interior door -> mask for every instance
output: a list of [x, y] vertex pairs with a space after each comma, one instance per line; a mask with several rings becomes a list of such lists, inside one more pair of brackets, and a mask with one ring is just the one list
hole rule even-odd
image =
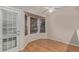
[[17, 51], [18, 47], [18, 42], [19, 44], [18, 39], [19, 36], [17, 34], [17, 27], [18, 29], [17, 23], [18, 17], [18, 13], [13, 10], [8, 9], [10, 10], [8, 10], [4, 9], [0, 10], [2, 11], [2, 51]]

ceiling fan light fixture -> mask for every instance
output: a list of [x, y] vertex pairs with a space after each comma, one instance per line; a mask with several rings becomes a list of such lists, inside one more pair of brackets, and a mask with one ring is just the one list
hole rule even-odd
[[52, 13], [54, 11], [51, 9], [49, 9], [48, 12]]
[[56, 9], [52, 8], [51, 8], [47, 11], [51, 13]]
[[44, 13], [47, 12], [51, 13], [55, 11], [57, 11], [55, 10], [62, 8], [59, 6], [48, 6], [43, 8], [45, 8], [46, 9], [42, 12]]

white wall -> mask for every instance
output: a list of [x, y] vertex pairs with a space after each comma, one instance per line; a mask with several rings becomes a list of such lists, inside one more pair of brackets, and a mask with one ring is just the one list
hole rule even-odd
[[58, 10], [53, 12], [53, 13], [48, 16], [47, 17], [48, 22], [47, 25], [48, 23], [47, 29], [48, 27], [48, 37], [52, 39], [55, 38], [57, 38], [55, 40], [66, 43], [69, 43], [71, 40], [73, 33], [76, 28], [78, 29], [79, 27], [79, 8], [77, 7], [60, 7], [62, 8]]

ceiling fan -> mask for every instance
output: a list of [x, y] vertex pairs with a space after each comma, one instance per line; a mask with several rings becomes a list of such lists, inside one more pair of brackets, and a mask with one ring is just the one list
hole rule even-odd
[[41, 13], [46, 13], [47, 12], [52, 13], [52, 12], [57, 10], [58, 9], [62, 7], [59, 6], [48, 6], [43, 8], [45, 8], [45, 10]]

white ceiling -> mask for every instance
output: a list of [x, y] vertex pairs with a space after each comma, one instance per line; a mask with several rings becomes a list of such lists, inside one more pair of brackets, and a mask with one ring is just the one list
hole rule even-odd
[[45, 10], [45, 8], [41, 6], [21, 6], [23, 7], [19, 7], [17, 8], [27, 9], [36, 10], [34, 11], [43, 12], [41, 11]]
[[46, 6], [12, 6], [12, 7], [21, 9], [25, 11], [31, 12], [32, 13], [36, 13], [41, 15], [45, 15], [47, 13], [43, 14], [45, 13], [41, 13], [46, 9], [44, 7]]
[[38, 12], [41, 12], [45, 10], [45, 7], [44, 9], [45, 6], [14, 6], [15, 8], [19, 8], [25, 10], [29, 9], [30, 10], [34, 10]]
[[[37, 14], [37, 15], [42, 15], [42, 16], [45, 16], [49, 14], [49, 12], [45, 11], [46, 9], [45, 7], [51, 7], [51, 6], [11, 6], [15, 8], [23, 9], [21, 9], [28, 12], [31, 12], [31, 13]], [[58, 8], [57, 6], [52, 6], [53, 8], [56, 7]], [[44, 11], [45, 11], [45, 12]], [[44, 12], [44, 13], [43, 13]]]

